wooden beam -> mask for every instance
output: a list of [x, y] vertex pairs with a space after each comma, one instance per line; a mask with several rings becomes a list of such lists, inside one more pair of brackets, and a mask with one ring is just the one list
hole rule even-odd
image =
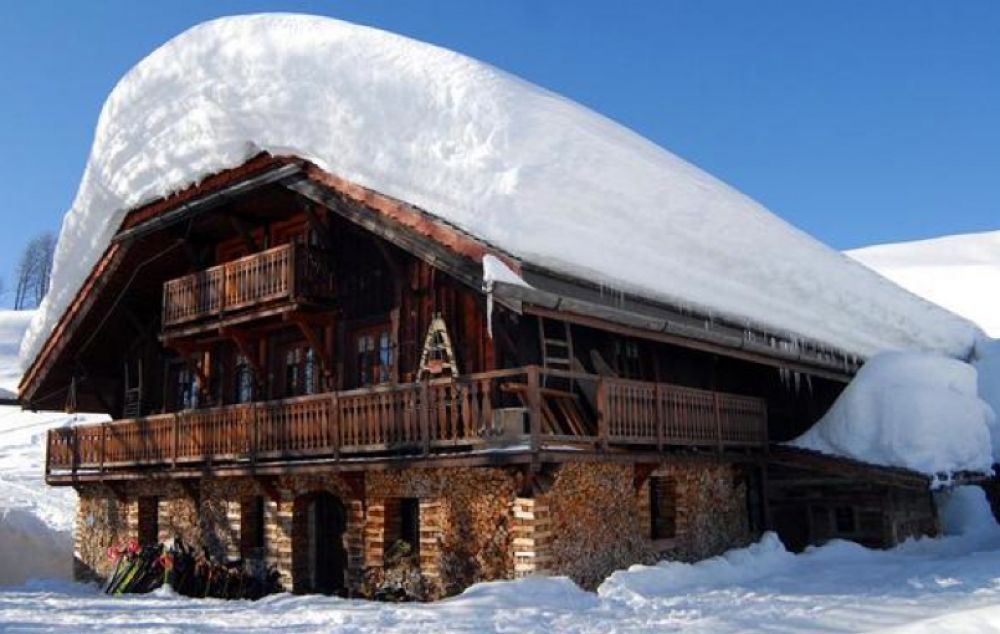
[[222, 334], [233, 341], [241, 355], [248, 360], [254, 371], [258, 381], [262, 380], [265, 377], [261, 359], [259, 357], [259, 347], [256, 339], [252, 341], [246, 332], [233, 328], [222, 328]]
[[198, 378], [200, 396], [206, 397], [210, 386], [209, 379], [200, 364], [191, 357], [195, 354], [202, 351], [192, 344], [175, 341], [165, 341], [163, 346], [176, 350], [188, 368]]
[[304, 205], [304, 212], [311, 229], [313, 230], [322, 244], [323, 248], [332, 253], [335, 248], [329, 227], [320, 220], [315, 208], [319, 206], [311, 201]]

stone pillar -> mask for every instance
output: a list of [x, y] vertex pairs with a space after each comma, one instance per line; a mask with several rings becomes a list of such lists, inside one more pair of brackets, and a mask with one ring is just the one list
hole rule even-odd
[[281, 584], [286, 591], [292, 591], [294, 577], [292, 551], [293, 535], [293, 502], [290, 496], [282, 489], [280, 502], [268, 498], [265, 502], [266, 557], [268, 565], [273, 566], [279, 571]]
[[519, 497], [514, 499], [513, 510], [513, 532], [514, 566], [513, 577], [520, 578], [535, 574], [547, 574], [549, 567], [548, 551], [551, 538], [549, 508], [530, 498]]
[[419, 514], [420, 524], [419, 528], [420, 538], [419, 552], [421, 573], [428, 583], [440, 591], [441, 585], [441, 562], [442, 554], [441, 545], [443, 530], [443, 505], [439, 499], [421, 499], [419, 503]]
[[364, 514], [363, 547], [363, 568], [381, 568], [384, 564], [384, 556], [387, 545], [385, 544], [386, 498], [370, 499]]

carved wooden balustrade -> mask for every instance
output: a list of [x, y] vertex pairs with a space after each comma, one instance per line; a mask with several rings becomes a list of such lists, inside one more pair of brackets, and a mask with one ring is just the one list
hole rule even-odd
[[163, 288], [163, 326], [167, 327], [282, 300], [311, 299], [325, 299], [333, 296], [333, 283], [327, 267], [325, 254], [313, 247], [290, 243], [247, 256], [182, 277], [167, 281]]
[[430, 456], [463, 450], [495, 448], [537, 450], [549, 443], [572, 443], [599, 451], [641, 446], [660, 449], [675, 446], [703, 446], [715, 449], [764, 448], [767, 444], [767, 413], [763, 399], [668, 385], [529, 367], [483, 373], [463, 377], [311, 395], [282, 400], [193, 410], [51, 430], [47, 440], [46, 474], [93, 474], [153, 467], [161, 469], [287, 463], [314, 458], [352, 458], [394, 455]]

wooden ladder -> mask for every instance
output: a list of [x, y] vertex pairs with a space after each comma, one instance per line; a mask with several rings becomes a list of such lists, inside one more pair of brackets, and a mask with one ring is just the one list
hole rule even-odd
[[123, 411], [123, 418], [137, 418], [141, 415], [142, 405], [142, 362], [141, 358], [137, 360], [137, 371], [136, 381], [134, 386], [131, 381], [130, 364], [127, 360], [124, 365], [125, 383]]
[[[573, 371], [573, 364], [574, 354], [571, 328], [568, 322], [561, 320], [546, 320], [543, 316], [538, 316], [539, 338], [541, 347], [542, 365], [544, 370], [550, 370]], [[545, 386], [550, 377], [543, 372], [541, 385]]]

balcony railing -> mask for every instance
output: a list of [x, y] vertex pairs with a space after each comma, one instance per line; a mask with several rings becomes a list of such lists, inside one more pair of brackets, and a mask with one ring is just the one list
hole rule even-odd
[[762, 399], [681, 387], [541, 369], [533, 366], [457, 378], [305, 396], [283, 400], [178, 412], [116, 422], [51, 430], [47, 439], [47, 475], [103, 474], [109, 471], [153, 467], [169, 469], [285, 463], [310, 458], [355, 458], [379, 455], [430, 455], [474, 448], [520, 445], [535, 452], [550, 443], [573, 443], [598, 450], [642, 446], [648, 449], [676, 446], [703, 446], [715, 449], [766, 447], [767, 441], [766, 405]]
[[282, 300], [305, 299], [327, 299], [333, 296], [333, 282], [323, 253], [313, 247], [289, 243], [165, 282], [163, 290], [163, 325], [167, 327]]

